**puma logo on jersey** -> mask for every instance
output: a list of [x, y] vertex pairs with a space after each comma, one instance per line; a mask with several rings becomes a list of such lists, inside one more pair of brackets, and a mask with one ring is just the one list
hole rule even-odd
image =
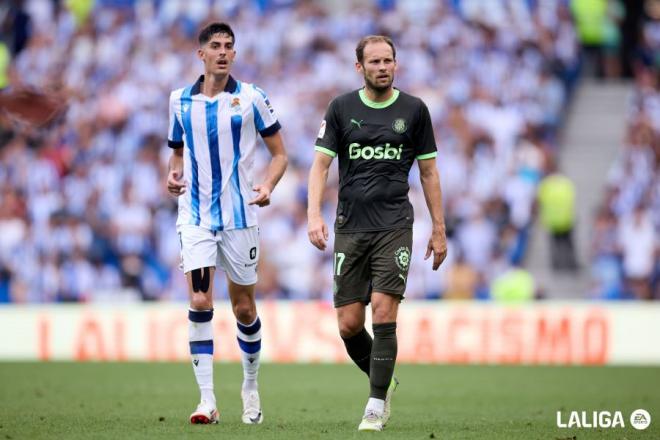
[[363, 120], [358, 121], [352, 118], [350, 119], [350, 123], [356, 126], [358, 128], [356, 129], [361, 129], [361, 128], [363, 121]]

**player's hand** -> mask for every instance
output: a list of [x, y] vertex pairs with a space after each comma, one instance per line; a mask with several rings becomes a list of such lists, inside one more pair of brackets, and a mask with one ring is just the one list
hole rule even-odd
[[444, 230], [438, 230], [433, 232], [427, 246], [427, 250], [424, 259], [427, 260], [433, 252], [433, 264], [432, 269], [437, 270], [446, 257], [447, 253], [447, 249], [446, 238]]
[[262, 184], [258, 184], [253, 187], [253, 191], [258, 192], [255, 198], [248, 202], [249, 206], [255, 204], [260, 207], [264, 207], [270, 205], [270, 198], [271, 192], [270, 188], [266, 185]]
[[186, 189], [186, 185], [182, 178], [184, 174], [178, 170], [170, 170], [168, 174], [167, 183], [167, 188], [169, 193], [177, 197], [185, 193]]
[[309, 218], [308, 223], [308, 236], [311, 243], [317, 248], [322, 251], [326, 249], [326, 243], [329, 237], [328, 229], [327, 226], [321, 217]]

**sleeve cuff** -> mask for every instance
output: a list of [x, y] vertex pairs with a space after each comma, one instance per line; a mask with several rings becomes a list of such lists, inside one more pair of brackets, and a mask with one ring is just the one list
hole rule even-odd
[[316, 151], [323, 153], [333, 158], [336, 157], [337, 153], [331, 150], [321, 146], [316, 145], [315, 148]]
[[262, 137], [267, 137], [273, 135], [278, 132], [281, 128], [279, 121], [275, 121], [272, 125], [260, 131], [259, 132]]
[[415, 158], [418, 160], [422, 160], [429, 159], [437, 157], [437, 151], [435, 151], [430, 153], [419, 155]]
[[176, 149], [181, 148], [184, 146], [184, 142], [182, 141], [176, 141], [168, 140], [168, 146], [173, 149]]

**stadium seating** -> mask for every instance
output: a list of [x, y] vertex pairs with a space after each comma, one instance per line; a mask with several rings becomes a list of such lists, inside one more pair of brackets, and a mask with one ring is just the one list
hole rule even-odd
[[[305, 209], [307, 173], [313, 156], [314, 138], [328, 102], [334, 96], [360, 86], [362, 80], [354, 70], [354, 45], [366, 33], [389, 33], [397, 45], [398, 70], [395, 86], [423, 98], [430, 108], [437, 139], [449, 239], [449, 258], [438, 273], [422, 262], [430, 226], [416, 168], [411, 175], [410, 199], [416, 211], [415, 240], [407, 298], [488, 297], [491, 281], [524, 258], [536, 186], [556, 150], [557, 131], [576, 76], [578, 49], [573, 24], [563, 2], [543, 2], [543, 7], [508, 10], [496, 2], [405, 2], [378, 2], [349, 17], [313, 2], [257, 2], [266, 8], [231, 2], [99, 2], [91, 12], [55, 10], [52, 2], [27, 1], [25, 7], [33, 22], [31, 39], [12, 61], [13, 81], [66, 91], [70, 108], [64, 121], [45, 131], [4, 128], [0, 160], [0, 302], [96, 301], [123, 291], [122, 298], [152, 300], [186, 298], [185, 282], [179, 271], [179, 242], [174, 230], [176, 201], [165, 192], [167, 111], [168, 91], [194, 82], [202, 66], [196, 58], [196, 29], [209, 20], [226, 19], [237, 32], [235, 76], [266, 89], [283, 128], [291, 167], [274, 194], [273, 205], [261, 211], [262, 257], [258, 293], [260, 298], [331, 299], [331, 253], [320, 253], [307, 242]], [[336, 191], [329, 190], [323, 209], [328, 222], [334, 218]], [[263, 173], [268, 157], [264, 148], [256, 160], [257, 173]], [[220, 298], [227, 294], [220, 276], [215, 288]], [[334, 172], [329, 185], [338, 181]]]

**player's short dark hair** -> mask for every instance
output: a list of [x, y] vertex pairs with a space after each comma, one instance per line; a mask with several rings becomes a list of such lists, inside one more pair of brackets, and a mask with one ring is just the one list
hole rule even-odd
[[356, 53], [357, 61], [361, 64], [363, 63], [364, 55], [364, 50], [367, 44], [369, 43], [384, 42], [388, 44], [392, 49], [394, 59], [396, 59], [396, 50], [392, 39], [386, 36], [380, 35], [370, 35], [362, 38], [358, 43], [356, 49]]
[[202, 46], [210, 41], [213, 36], [217, 34], [226, 34], [231, 37], [233, 43], [235, 43], [235, 36], [233, 31], [229, 24], [222, 22], [215, 22], [206, 26], [201, 30], [199, 34], [198, 39], [200, 46]]

